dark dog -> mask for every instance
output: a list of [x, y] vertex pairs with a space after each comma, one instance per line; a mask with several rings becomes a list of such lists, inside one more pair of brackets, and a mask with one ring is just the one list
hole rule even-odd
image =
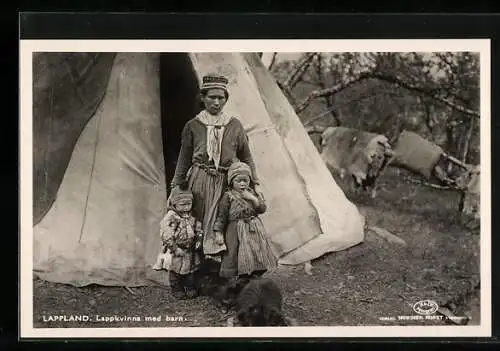
[[291, 321], [284, 316], [282, 310], [282, 295], [280, 290], [276, 283], [270, 279], [266, 278], [256, 278], [251, 280], [243, 287], [236, 300], [236, 324], [242, 326], [287, 326], [291, 325]]
[[220, 268], [220, 264], [211, 260], [206, 260], [199, 271], [196, 274], [196, 285], [200, 295], [205, 296], [209, 296], [214, 299], [216, 305], [226, 312], [234, 306], [236, 298], [237, 297], [247, 281], [247, 279], [239, 279], [233, 280], [225, 278], [219, 276], [218, 271]]

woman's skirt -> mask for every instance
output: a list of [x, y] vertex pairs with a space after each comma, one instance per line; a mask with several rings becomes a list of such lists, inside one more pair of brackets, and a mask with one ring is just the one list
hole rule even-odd
[[224, 244], [216, 244], [215, 237], [213, 230], [213, 226], [217, 215], [218, 206], [223, 193], [227, 186], [227, 176], [225, 172], [216, 170], [203, 165], [194, 164], [191, 168], [188, 174], [188, 180], [190, 188], [193, 194], [193, 214], [203, 225], [204, 235], [202, 247], [204, 255], [218, 257], [226, 248]]

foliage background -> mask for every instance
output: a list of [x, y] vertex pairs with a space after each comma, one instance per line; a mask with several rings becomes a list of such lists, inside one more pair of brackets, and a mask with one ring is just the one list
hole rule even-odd
[[368, 53], [347, 52], [343, 53], [267, 53], [268, 66], [305, 126], [346, 126], [386, 135], [393, 144], [403, 129], [413, 131], [441, 146], [446, 152], [469, 164], [478, 164], [480, 152], [479, 121], [480, 100], [479, 87], [480, 68], [479, 53], [471, 52], [372, 52]]

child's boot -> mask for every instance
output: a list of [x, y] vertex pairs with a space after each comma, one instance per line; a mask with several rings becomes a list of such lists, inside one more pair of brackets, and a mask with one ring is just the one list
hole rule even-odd
[[184, 299], [186, 298], [186, 294], [183, 287], [182, 280], [181, 276], [173, 272], [169, 272], [169, 280], [171, 292], [174, 297], [178, 299]]
[[184, 283], [184, 287], [185, 293], [187, 298], [190, 299], [194, 298], [198, 296], [198, 292], [196, 288], [194, 274], [191, 274], [185, 278]]

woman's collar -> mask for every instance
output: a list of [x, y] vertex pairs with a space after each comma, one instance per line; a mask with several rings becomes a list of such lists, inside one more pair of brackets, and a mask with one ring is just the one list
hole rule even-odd
[[209, 125], [214, 124], [215, 120], [217, 119], [221, 122], [217, 124], [219, 124], [224, 126], [228, 124], [233, 118], [223, 112], [222, 112], [218, 115], [213, 115], [209, 114], [206, 110], [202, 110], [197, 116], [196, 119], [205, 125]]

